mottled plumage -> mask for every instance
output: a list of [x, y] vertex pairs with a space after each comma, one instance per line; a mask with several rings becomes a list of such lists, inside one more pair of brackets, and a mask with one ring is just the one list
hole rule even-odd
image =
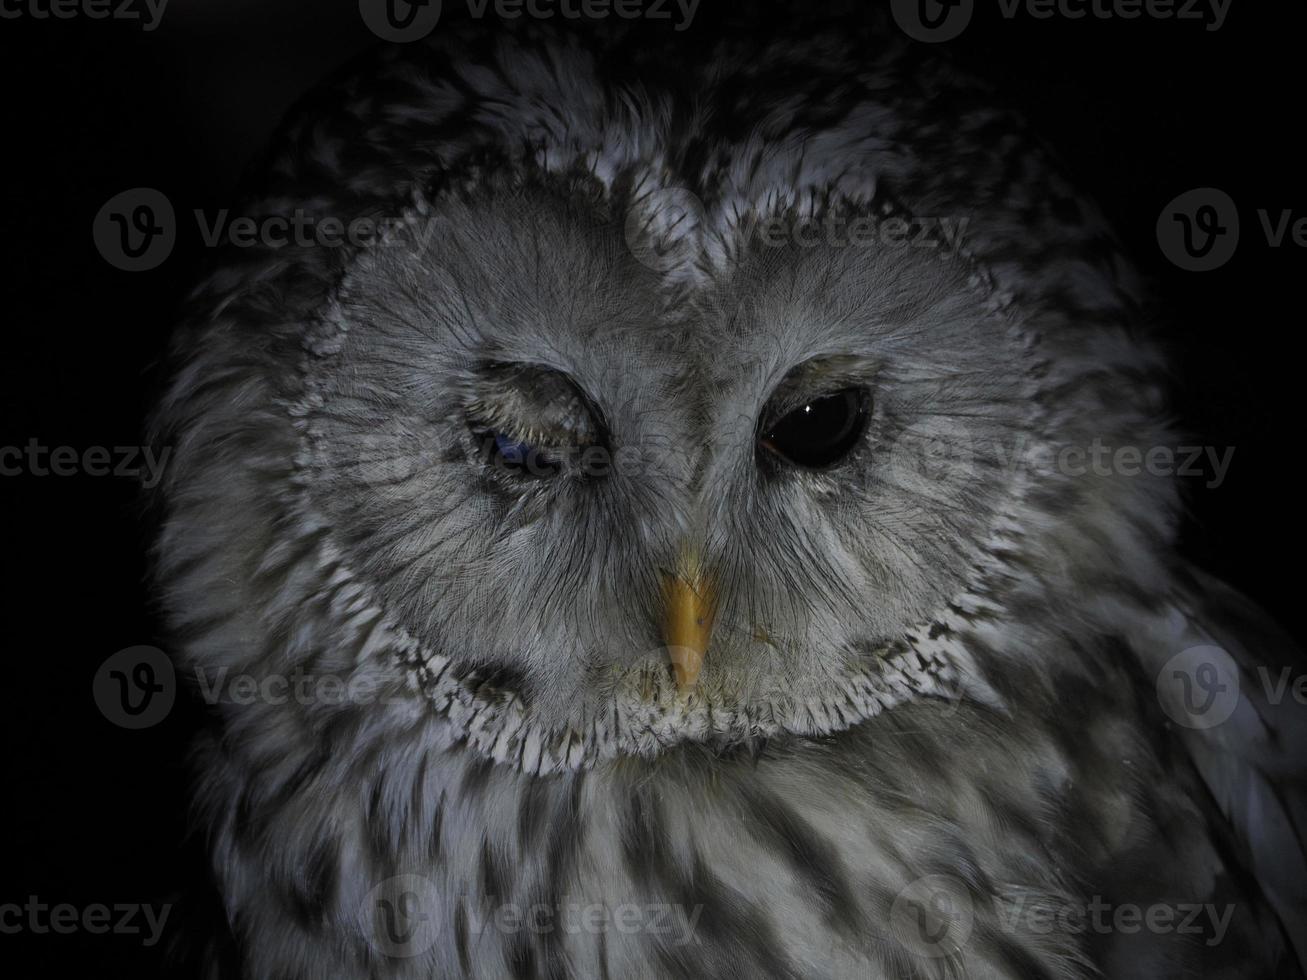
[[[275, 149], [249, 213], [388, 218], [385, 241], [366, 248], [256, 248], [231, 253], [196, 293], [158, 433], [173, 448], [157, 574], [183, 674], [221, 685], [235, 675], [337, 677], [354, 696], [219, 701], [196, 755], [197, 802], [237, 959], [248, 977], [1236, 977], [1294, 975], [1303, 919], [1301, 716], [1269, 702], [1252, 671], [1294, 662], [1294, 653], [1239, 599], [1173, 557], [1179, 498], [1172, 482], [1144, 475], [1071, 475], [1042, 463], [1065, 447], [1169, 445], [1160, 361], [1139, 335], [1142, 289], [1097, 215], [985, 89], [882, 29], [732, 34], [690, 65], [650, 36], [517, 25], [483, 36], [445, 31], [357, 66], [302, 108]], [[557, 372], [586, 394], [616, 461], [602, 476], [565, 466], [550, 480], [489, 472], [468, 419], [498, 412], [544, 428], [558, 400], [539, 394]], [[867, 435], [839, 467], [811, 472], [770, 465], [754, 439], [777, 387], [807, 395], [856, 384], [872, 393]], [[691, 536], [716, 582], [715, 625], [698, 687], [687, 698], [674, 685], [659, 630], [660, 579]], [[1155, 693], [1158, 674], [1173, 655], [1201, 643], [1221, 645], [1248, 675], [1235, 717], [1207, 731], [1171, 725]], [[1035, 913], [1093, 902], [1233, 908], [1219, 934], [1041, 929]], [[486, 922], [496, 907], [637, 906], [646, 928], [511, 929]], [[914, 244], [762, 243], [758, 225], [846, 227], [857, 218], [910, 221]], [[970, 925], [933, 943], [960, 909]]]

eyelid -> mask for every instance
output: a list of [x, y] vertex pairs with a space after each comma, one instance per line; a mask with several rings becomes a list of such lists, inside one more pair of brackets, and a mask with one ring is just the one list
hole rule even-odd
[[474, 426], [503, 433], [536, 446], [563, 448], [574, 445], [589, 445], [600, 441], [604, 430], [597, 408], [573, 378], [556, 368], [530, 363], [490, 362], [480, 367], [477, 388], [466, 407], [466, 413]]
[[467, 407], [467, 416], [474, 429], [512, 437], [518, 441], [538, 446], [564, 446], [573, 441], [571, 434], [560, 427], [547, 429], [535, 426], [506, 412], [493, 404], [478, 400]]

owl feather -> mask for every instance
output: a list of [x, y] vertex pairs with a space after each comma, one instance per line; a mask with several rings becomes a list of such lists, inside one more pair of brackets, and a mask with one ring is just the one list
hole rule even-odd
[[[1096, 209], [1074, 190], [1046, 151], [982, 84], [902, 40], [878, 16], [804, 31], [742, 13], [687, 65], [673, 34], [512, 22], [491, 34], [452, 27], [349, 67], [298, 109], [273, 147], [244, 213], [372, 220], [381, 233], [362, 245], [232, 248], [193, 294], [157, 426], [175, 461], [163, 485], [156, 579], [181, 673], [207, 703], [208, 726], [195, 747], [195, 813], [219, 899], [208, 969], [258, 977], [1292, 977], [1303, 954], [1302, 713], [1268, 696], [1257, 668], [1298, 662], [1257, 610], [1177, 559], [1178, 488], [1167, 478], [1067, 468], [1067, 451], [1174, 445], [1165, 405], [1165, 364], [1148, 339], [1146, 291]], [[1210, 645], [1236, 665], [1241, 696], [1225, 723], [1203, 728], [1158, 693], [1177, 657]]]

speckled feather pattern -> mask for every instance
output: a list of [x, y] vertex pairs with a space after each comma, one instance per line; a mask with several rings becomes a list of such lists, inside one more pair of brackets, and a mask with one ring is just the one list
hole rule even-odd
[[[393, 216], [388, 241], [371, 249], [246, 249], [228, 255], [194, 294], [157, 426], [175, 461], [164, 484], [157, 578], [182, 673], [326, 676], [371, 684], [367, 703], [218, 703], [195, 754], [196, 813], [210, 850], [233, 963], [247, 977], [1292, 977], [1292, 937], [1303, 924], [1301, 722], [1249, 693], [1250, 714], [1218, 733], [1172, 731], [1152, 692], [1159, 666], [1188, 644], [1219, 642], [1247, 669], [1293, 656], [1271, 630], [1248, 639], [1244, 602], [1173, 558], [1177, 492], [1166, 480], [1019, 471], [1003, 466], [1002, 449], [1167, 442], [1162, 362], [1138, 335], [1143, 290], [1098, 216], [986, 89], [884, 32], [736, 34], [692, 67], [615, 33], [556, 32], [530, 25], [381, 52], [323, 89], [288, 125], [245, 212]], [[449, 425], [480, 355], [523, 357], [547, 349], [599, 393], [614, 429], [652, 448], [639, 481], [597, 490], [587, 512], [553, 489], [511, 502], [458, 461]], [[740, 461], [760, 391], [802, 358], [836, 351], [874, 365], [886, 408], [859, 476], [762, 487]], [[657, 571], [677, 537], [707, 513], [728, 594], [699, 695], [677, 698], [650, 626]], [[967, 218], [961, 245], [875, 255], [825, 250], [760, 256], [748, 233], [762, 217], [797, 222], [833, 214]], [[1111, 904], [1199, 903], [1234, 908], [1223, 936], [1047, 931], [1007, 920], [1004, 909], [1083, 906], [1096, 896]], [[947, 876], [974, 914], [966, 941], [944, 956], [923, 955], [892, 921], [896, 897], [925, 876]], [[486, 909], [570, 903], [666, 909], [665, 930], [509, 930], [485, 927]], [[881, 471], [876, 455], [946, 404], [945, 439], [968, 439], [967, 472], [927, 485]], [[414, 955], [387, 955], [372, 929], [373, 889], [404, 874], [420, 877], [434, 941]], [[660, 260], [654, 269], [630, 256], [632, 234]]]

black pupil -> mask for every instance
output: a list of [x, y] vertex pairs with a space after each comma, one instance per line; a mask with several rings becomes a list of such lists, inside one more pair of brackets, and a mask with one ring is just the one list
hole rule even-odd
[[830, 466], [842, 459], [854, 448], [863, 433], [868, 406], [866, 394], [858, 389], [847, 389], [812, 401], [784, 416], [763, 434], [761, 442], [764, 447], [795, 465], [816, 469]]

